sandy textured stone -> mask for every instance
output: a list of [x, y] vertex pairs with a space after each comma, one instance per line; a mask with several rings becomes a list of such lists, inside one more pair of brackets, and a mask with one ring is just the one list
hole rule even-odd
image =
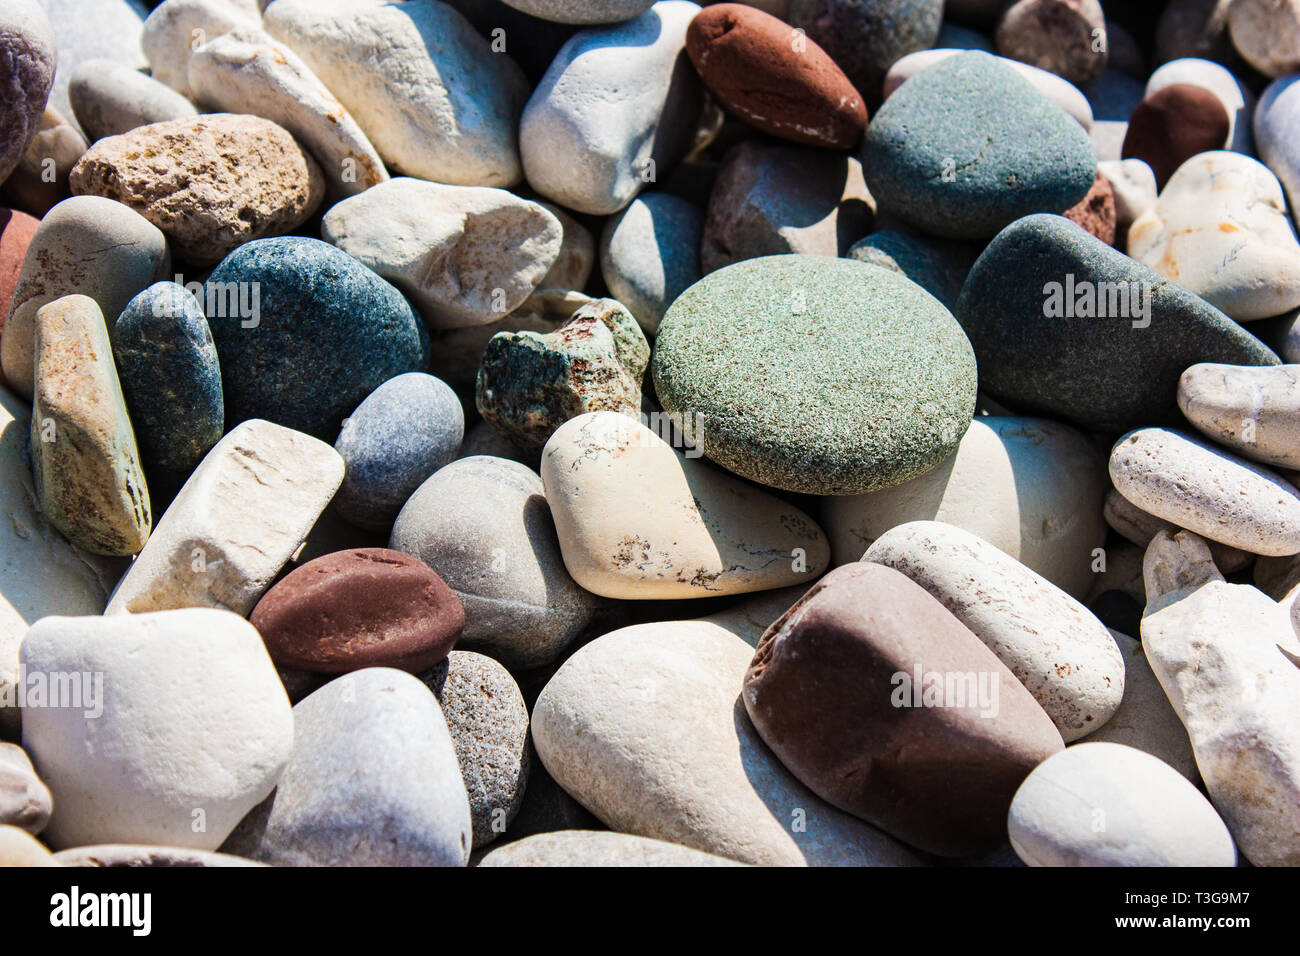
[[1230, 833], [1212, 806], [1195, 787], [1164, 762], [1140, 750], [1118, 744], [1090, 742], [1071, 747], [1047, 759], [1030, 773], [1015, 795], [1008, 818], [1009, 838], [1018, 856], [1030, 866], [1235, 867], [1238, 856]]
[[1178, 405], [1193, 426], [1214, 441], [1244, 456], [1274, 467], [1300, 470], [1300, 374], [1300, 366], [1249, 367], [1206, 363], [1192, 366], [1179, 378]]
[[1168, 698], [1186, 726], [1207, 791], [1244, 855], [1256, 866], [1294, 866], [1300, 863], [1300, 670], [1296, 664], [1300, 648], [1285, 607], [1252, 587], [1225, 583], [1202, 540], [1187, 531], [1172, 537], [1162, 531], [1148, 548], [1144, 568], [1148, 597], [1140, 631], [1146, 655]]
[[587, 590], [612, 598], [647, 599], [718, 596], [812, 582], [828, 565], [829, 546], [819, 527], [805, 513], [694, 458], [680, 457], [665, 440], [631, 418], [611, 412], [597, 412], [576, 417], [557, 430], [543, 451], [542, 475], [568, 572]]
[[119, 584], [105, 613], [137, 613], [187, 607], [217, 607], [247, 615], [303, 540], [343, 480], [343, 461], [335, 450], [317, 439], [266, 421], [250, 420], [231, 430], [204, 458], [158, 522], [149, 542]]
[[390, 178], [378, 154], [354, 118], [295, 52], [263, 32], [245, 28], [214, 37], [194, 50], [188, 65], [188, 83], [197, 102], [207, 110], [260, 116], [274, 122], [293, 135], [316, 159], [333, 196], [351, 196]]
[[124, 133], [143, 125], [195, 116], [198, 112], [193, 103], [165, 84], [140, 71], [113, 60], [86, 60], [71, 73], [68, 93], [75, 116], [90, 142]]
[[1119, 649], [1104, 626], [1084, 606], [1040, 576], [977, 536], [943, 522], [919, 521], [895, 527], [876, 540], [861, 560], [888, 566], [908, 576], [942, 604], [1001, 660], [1047, 713], [1066, 743], [1082, 738], [1105, 724], [1121, 703], [1125, 680], [1124, 663]]
[[[533, 734], [539, 757], [556, 781], [614, 830], [674, 843], [750, 864], [796, 866], [919, 865], [916, 855], [880, 831], [825, 804], [791, 775], [757, 736], [738, 697], [753, 648], [735, 634], [707, 622], [680, 621], [639, 625], [612, 632], [581, 648], [563, 664], [541, 693], [533, 713]], [[791, 827], [796, 817], [807, 825]]]
[[[1106, 523], [1124, 538], [1145, 550], [1156, 534], [1163, 530], [1172, 535], [1185, 529], [1171, 522], [1146, 512], [1128, 500], [1112, 486], [1106, 493], [1103, 508], [1103, 513]], [[1254, 557], [1251, 553], [1211, 540], [1206, 540], [1217, 566], [1226, 574], [1238, 571], [1250, 564]]]
[[231, 114], [212, 114], [145, 126], [95, 143], [74, 167], [69, 182], [75, 195], [100, 195], [133, 208], [167, 234], [178, 256], [197, 265], [214, 264], [236, 247], [253, 240], [287, 233], [300, 226], [322, 201], [325, 189], [320, 167], [284, 129], [260, 117]]
[[0, 824], [0, 867], [13, 867], [56, 866], [60, 865], [44, 845], [24, 830], [14, 826]]
[[261, 28], [260, 0], [163, 0], [145, 20], [141, 40], [141, 46], [150, 66], [152, 76], [191, 99], [195, 94], [189, 84], [189, 63], [192, 55], [198, 47], [231, 30]]
[[52, 676], [65, 674], [75, 693], [60, 698], [61, 706], [34, 706], [30, 696], [23, 709], [23, 745], [54, 797], [54, 812], [45, 836], [58, 849], [101, 843], [138, 843], [215, 850], [245, 814], [271, 791], [290, 757], [294, 724], [289, 702], [259, 635], [249, 623], [226, 611], [192, 608], [155, 614], [120, 617], [47, 617], [32, 627], [19, 648], [27, 674], [42, 674], [53, 688]]
[[521, 199], [503, 189], [446, 185], [401, 176], [333, 206], [322, 220], [322, 237], [406, 291], [431, 329], [447, 329], [495, 322], [521, 305], [543, 280], [555, 262], [562, 246], [563, 230], [557, 218], [536, 203]]
[[38, 834], [46, 827], [52, 812], [52, 799], [48, 788], [41, 782], [24, 750], [15, 744], [0, 742], [0, 825], [16, 826], [33, 834]]
[[164, 234], [146, 219], [123, 204], [95, 196], [78, 196], [63, 201], [45, 215], [29, 247], [0, 342], [0, 358], [6, 379], [12, 389], [24, 398], [32, 397], [36, 314], [43, 305], [67, 295], [82, 294], [95, 299], [103, 315], [115, 321], [132, 297], [152, 283], [166, 277], [171, 265]]
[[1108, 468], [1116, 489], [1135, 506], [1197, 534], [1255, 554], [1279, 556], [1300, 553], [1300, 491], [1276, 473], [1220, 449], [1202, 439], [1170, 429], [1146, 428], [1127, 433], [1115, 444]]
[[739, 862], [667, 842], [623, 833], [575, 830], [563, 830], [531, 836], [493, 851], [480, 860], [479, 866], [488, 867], [717, 867], [742, 866]]
[[1300, 3], [1295, 0], [1232, 0], [1227, 15], [1230, 37], [1235, 48], [1250, 65], [1267, 76], [1276, 78], [1300, 70]]
[[266, 865], [229, 854], [186, 848], [132, 844], [105, 844], [101, 845], [79, 847], [58, 851], [53, 858], [62, 866], [105, 868], [127, 867], [132, 868], [169, 868], [260, 867]]
[[0, 87], [5, 90], [4, 106], [0, 110], [0, 182], [4, 181], [22, 159], [37, 133], [54, 82], [56, 59], [56, 46], [54, 30], [48, 18], [36, 0], [9, 0], [0, 15]]

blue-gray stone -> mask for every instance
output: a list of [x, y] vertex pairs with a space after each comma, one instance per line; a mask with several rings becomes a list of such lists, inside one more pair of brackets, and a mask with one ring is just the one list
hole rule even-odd
[[602, 275], [612, 296], [628, 309], [648, 335], [655, 334], [666, 310], [683, 291], [701, 278], [700, 250], [704, 216], [691, 202], [669, 193], [651, 192], [638, 197], [621, 213], [607, 220], [600, 243], [600, 264]]
[[1276, 355], [1255, 337], [1207, 302], [1112, 248], [1062, 216], [1036, 214], [1013, 223], [995, 237], [972, 267], [955, 311], [976, 352], [981, 390], [1021, 414], [1044, 415], [1101, 431], [1123, 431], [1133, 427], [1177, 422], [1180, 418], [1176, 400], [1179, 377], [1187, 367], [1202, 362], [1258, 366], [1280, 364]]
[[411, 371], [388, 380], [368, 396], [345, 421], [335, 445], [346, 464], [345, 478], [333, 502], [341, 515], [349, 521], [368, 530], [387, 532], [407, 499], [431, 474], [455, 458], [464, 435], [464, 414], [459, 398], [445, 382], [431, 375]]
[[954, 310], [968, 271], [979, 250], [966, 244], [919, 236], [895, 230], [883, 230], [868, 235], [851, 246], [845, 257], [870, 264], [882, 266], [904, 275], [941, 301], [950, 311]]
[[208, 317], [221, 361], [228, 428], [257, 417], [328, 440], [336, 436], [343, 417], [385, 381], [404, 372], [424, 370], [428, 366], [429, 338], [423, 324], [397, 288], [331, 244], [311, 238], [283, 237], [250, 242], [231, 252], [212, 272], [207, 283]]
[[213, 338], [199, 302], [188, 290], [173, 282], [157, 282], [132, 298], [116, 321], [111, 337], [119, 378], [145, 468], [152, 485], [155, 475], [168, 485], [185, 479], [223, 434], [224, 410], [221, 371]]
[[957, 54], [914, 76], [885, 101], [868, 128], [861, 152], [866, 181], [882, 212], [890, 213], [928, 233], [952, 239], [985, 239], [1019, 217], [1039, 212], [1062, 213], [1085, 197], [1095, 178], [1098, 158], [1086, 131], [1071, 117], [1019, 75], [987, 53], [975, 51]]

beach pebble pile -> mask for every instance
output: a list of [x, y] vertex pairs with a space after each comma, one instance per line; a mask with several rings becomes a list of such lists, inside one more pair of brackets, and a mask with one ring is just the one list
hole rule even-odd
[[480, 866], [1300, 866], [1300, 67], [1300, 1], [1123, 3], [1112, 0], [785, 0], [747, 3], [638, 0], [6, 0], [0, 7], [0, 581], [0, 866]]

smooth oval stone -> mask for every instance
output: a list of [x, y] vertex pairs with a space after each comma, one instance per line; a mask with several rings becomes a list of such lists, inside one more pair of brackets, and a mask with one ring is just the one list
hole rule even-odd
[[993, 849], [1005, 839], [1005, 818], [1015, 790], [1034, 766], [1063, 747], [1051, 720], [993, 652], [927, 592], [896, 569], [863, 562], [838, 568], [822, 579], [765, 633], [746, 675], [741, 699], [760, 736], [790, 771], [828, 802], [875, 824], [904, 842], [940, 856], [967, 856]]
[[1300, 369], [1293, 365], [1260, 368], [1215, 364], [1199, 364], [1186, 369], [1179, 381], [1178, 404], [1190, 423], [1210, 439], [1244, 456], [1274, 467], [1300, 470]]
[[8, 385], [23, 398], [32, 397], [36, 312], [45, 304], [67, 295], [80, 294], [94, 298], [104, 316], [117, 317], [136, 293], [167, 275], [171, 264], [164, 233], [142, 216], [121, 203], [95, 196], [78, 196], [62, 201], [45, 215], [29, 245], [0, 342], [0, 360]]
[[56, 67], [56, 46], [54, 30], [45, 12], [35, 0], [11, 0], [0, 15], [0, 86], [7, 90], [4, 105], [0, 110], [0, 182], [4, 181], [19, 164], [36, 135], [53, 85]]
[[554, 518], [566, 567], [582, 588], [602, 596], [625, 599], [691, 598], [742, 593], [811, 582], [828, 565], [829, 547], [820, 528], [801, 511], [692, 458], [679, 457], [665, 439], [629, 417], [610, 412], [597, 412], [573, 418], [556, 431], [542, 452], [542, 478]]
[[1204, 440], [1167, 428], [1142, 428], [1122, 436], [1113, 448], [1108, 469], [1117, 490], [1137, 507], [1199, 535], [1256, 554], [1279, 556], [1300, 553], [1300, 492], [1273, 471], [1239, 458]]
[[704, 454], [734, 474], [785, 490], [817, 494], [858, 494], [901, 483], [931, 469], [952, 453], [969, 424], [975, 400], [975, 366], [968, 342], [946, 309], [919, 286], [885, 269], [847, 260], [791, 255], [753, 259], [721, 269], [692, 286], [673, 304], [660, 328], [651, 362], [656, 392], [665, 410], [695, 422]]
[[538, 204], [522, 199], [503, 189], [444, 185], [401, 176], [333, 206], [322, 220], [322, 237], [405, 290], [432, 329], [492, 323], [522, 305], [550, 270], [560, 252], [563, 234], [559, 220]]
[[1085, 84], [1097, 78], [1107, 66], [1109, 52], [1103, 9], [1098, 0], [1015, 0], [1002, 14], [994, 31], [998, 53], [1055, 73], [1075, 84]]
[[1259, 157], [1280, 180], [1286, 191], [1293, 209], [1300, 198], [1300, 84], [1294, 75], [1276, 80], [1263, 91], [1254, 114], [1253, 131]]
[[1227, 20], [1233, 46], [1250, 65], [1268, 77], [1278, 77], [1300, 71], [1300, 4], [1293, 0], [1234, 0], [1228, 5]]
[[46, 826], [52, 813], [52, 799], [48, 788], [42, 783], [24, 750], [15, 744], [0, 742], [0, 825], [17, 827], [33, 834], [39, 834]]
[[530, 453], [539, 450], [562, 424], [582, 414], [604, 410], [637, 417], [642, 405], [642, 382], [650, 357], [650, 347], [632, 314], [613, 298], [587, 302], [554, 332], [499, 332], [486, 344], [477, 378], [475, 398], [478, 413], [517, 447]]
[[949, 242], [895, 230], [881, 230], [856, 241], [845, 254], [846, 258], [887, 268], [906, 276], [942, 302], [950, 312], [955, 308], [965, 276], [974, 260], [974, 250], [965, 244]]
[[290, 232], [302, 224], [324, 199], [324, 182], [319, 166], [283, 128], [259, 117], [230, 114], [212, 114], [147, 125], [97, 142], [84, 154], [70, 173], [70, 187], [75, 195], [100, 195], [133, 208], [166, 233], [178, 257], [198, 265], [212, 265], [236, 247], [251, 241]]
[[418, 372], [409, 372], [390, 379], [376, 389], [345, 420], [334, 446], [346, 464], [345, 478], [334, 500], [335, 509], [351, 522], [369, 530], [387, 533], [401, 508], [425, 479], [456, 457], [464, 435], [464, 413], [459, 399], [448, 385], [436, 377]]
[[430, 690], [414, 676], [391, 668], [366, 668], [335, 679], [293, 707], [293, 752], [273, 794], [246, 817], [222, 848], [226, 852], [279, 866], [465, 866], [470, 853], [470, 812], [455, 750], [441, 708]]
[[53, 856], [57, 863], [64, 866], [106, 868], [128, 867], [133, 868], [197, 868], [258, 867], [266, 865], [229, 854], [184, 848], [126, 844], [103, 844], [105, 845], [79, 847], [60, 851]]
[[894, 568], [925, 589], [998, 656], [1050, 717], [1067, 744], [1104, 725], [1120, 704], [1126, 679], [1121, 652], [1103, 624], [1079, 602], [986, 541], [959, 528], [939, 522], [921, 521], [901, 525], [883, 534], [866, 552], [861, 560]]
[[140, 44], [148, 61], [151, 75], [188, 98], [194, 98], [196, 92], [190, 87], [188, 72], [191, 59], [199, 46], [233, 30], [261, 30], [260, 0], [163, 0], [144, 21]]
[[1281, 184], [1265, 165], [1236, 152], [1215, 151], [1196, 154], [1181, 165], [1161, 191], [1157, 204], [1133, 223], [1128, 233], [1128, 255], [1185, 287], [1240, 322], [1273, 317], [1300, 306], [1300, 246], [1289, 220]]
[[611, 632], [582, 647], [561, 666], [542, 691], [533, 712], [533, 738], [541, 761], [559, 784], [616, 831], [662, 840], [754, 865], [807, 866], [917, 865], [921, 862], [912, 852], [878, 830], [827, 805], [792, 776], [762, 743], [737, 697], [753, 648], [737, 635], [709, 622], [676, 621], [638, 625]]
[[499, 848], [485, 855], [478, 865], [484, 867], [720, 867], [743, 866], [739, 862], [668, 842], [621, 833], [578, 830], [563, 830], [534, 835]]
[[684, 156], [693, 139], [693, 125], [700, 106], [699, 83], [684, 50], [687, 27], [701, 8], [685, 0], [662, 0], [634, 19], [614, 25], [581, 30], [565, 43], [536, 87], [523, 112], [519, 130], [521, 157], [529, 185], [542, 195], [570, 209], [596, 215], [611, 215], [626, 206], [647, 184], [657, 181], [660, 171]]
[[[1166, 531], [1173, 536], [1184, 529], [1173, 523], [1152, 515], [1133, 504], [1112, 486], [1106, 493], [1103, 512], [1106, 523], [1124, 538], [1145, 550], [1155, 536], [1161, 531]], [[1248, 552], [1213, 541], [1206, 541], [1217, 565], [1225, 574], [1239, 571], [1251, 563], [1256, 557]]]
[[768, 144], [747, 140], [726, 153], [708, 202], [700, 249], [700, 262], [704, 275], [745, 259], [790, 253], [836, 257], [844, 254], [852, 242], [870, 229], [876, 203], [867, 190], [860, 161], [850, 156], [807, 147]]
[[1018, 856], [1029, 866], [1151, 866], [1235, 866], [1238, 858], [1230, 833], [1208, 800], [1168, 764], [1142, 751], [1118, 743], [1082, 743], [1050, 757], [1031, 772], [1015, 795], [1008, 817], [1009, 838]]
[[828, 497], [822, 501], [821, 520], [831, 541], [835, 566], [858, 561], [874, 541], [893, 527], [914, 521], [937, 521], [956, 526], [987, 541], [1076, 598], [1083, 598], [1093, 582], [1094, 551], [1105, 543], [1105, 526], [1101, 516], [1102, 499], [1107, 485], [1103, 459], [1089, 438], [1069, 427], [1043, 419], [992, 416], [975, 418], [954, 454], [928, 473], [899, 485], [860, 496]]
[[883, 209], [930, 233], [953, 239], [985, 239], [1019, 217], [1038, 212], [1061, 212], [1083, 199], [1094, 181], [1097, 159], [1086, 132], [1027, 81], [989, 55], [975, 50], [950, 57], [910, 79], [885, 102], [870, 125], [861, 150], [866, 182]]
[[435, 572], [416, 558], [382, 547], [336, 552], [304, 563], [278, 582], [258, 602], [248, 618], [262, 636], [278, 667], [322, 673], [346, 673], [366, 667], [390, 667], [417, 673], [430, 668], [446, 657], [463, 627], [465, 616], [459, 600]]
[[249, 623], [227, 611], [192, 608], [157, 613], [114, 617], [47, 617], [34, 624], [19, 649], [28, 676], [40, 675], [51, 696], [42, 706], [29, 695], [23, 707], [22, 744], [54, 796], [54, 812], [44, 837], [56, 849], [102, 843], [135, 843], [215, 850], [247, 812], [270, 793], [290, 757], [294, 722], [289, 702], [260, 637]]
[[209, 39], [193, 51], [188, 65], [188, 83], [197, 102], [210, 111], [252, 114], [271, 120], [293, 135], [315, 156], [333, 196], [351, 196], [390, 178], [372, 144], [353, 117], [295, 52], [260, 30], [240, 29]]
[[434, 0], [417, 0], [400, 4], [354, 3], [350, 0], [278, 0], [265, 10], [265, 30], [296, 53], [352, 115], [384, 161], [396, 173], [453, 185], [509, 186], [519, 182], [521, 172], [516, 131], [528, 84], [509, 55], [496, 51], [453, 6]]
[[406, 503], [393, 526], [388, 546], [421, 559], [439, 573], [462, 601], [467, 623], [457, 646], [486, 653], [513, 670], [550, 664], [586, 627], [596, 609], [596, 599], [573, 581], [564, 567], [542, 481], [534, 471], [516, 462], [483, 456], [454, 461], [427, 479]]
[[224, 432], [224, 408], [220, 367], [210, 328], [194, 295], [175, 282], [156, 283], [132, 298], [112, 329], [113, 354], [135, 434], [148, 474], [160, 473], [174, 480], [187, 477]]
[[52, 524], [74, 543], [93, 553], [123, 556], [137, 553], [144, 547], [152, 525], [150, 499], [130, 419], [120, 385], [104, 318], [93, 298], [73, 295], [58, 299], [40, 308], [36, 322], [35, 388], [32, 415], [32, 467], [41, 508]]
[[1278, 359], [1265, 345], [1207, 302], [1103, 243], [1063, 217], [1037, 214], [1020, 220], [1003, 230], [986, 248], [969, 273], [956, 313], [979, 359], [981, 390], [1023, 412], [1058, 418], [1098, 430], [1118, 430], [1136, 425], [1178, 419], [1175, 398], [1178, 378], [1185, 368], [1200, 361], [1262, 366], [1278, 364]]
[[325, 242], [309, 238], [289, 237], [249, 242], [225, 258], [210, 275], [204, 292], [221, 306], [206, 311], [221, 362], [227, 422], [231, 425], [258, 417], [322, 438], [336, 437], [342, 418], [384, 382], [401, 373], [422, 370], [427, 363], [428, 337], [423, 324], [398, 290], [348, 255]]
[[1168, 86], [1183, 83], [1202, 86], [1218, 97], [1229, 117], [1229, 134], [1224, 148], [1247, 154], [1253, 154], [1252, 121], [1256, 103], [1255, 95], [1227, 68], [1211, 60], [1192, 57], [1186, 57], [1167, 62], [1152, 73], [1147, 81], [1146, 95]]
[[68, 94], [75, 116], [91, 143], [104, 138], [128, 132], [140, 126], [196, 116], [198, 112], [193, 103], [165, 84], [138, 70], [113, 60], [98, 59], [83, 61], [70, 75]]
[[1158, 186], [1162, 191], [1172, 175], [1187, 160], [1200, 152], [1223, 149], [1230, 131], [1230, 117], [1218, 96], [1201, 86], [1182, 83], [1163, 87], [1145, 97], [1131, 115], [1120, 158], [1139, 158], [1148, 163], [1155, 173]]
[[702, 276], [699, 253], [704, 219], [700, 211], [690, 202], [668, 193], [652, 192], [638, 197], [621, 213], [606, 222], [600, 244], [600, 266], [602, 276], [613, 297], [625, 305], [648, 335], [655, 334], [666, 310], [679, 295]]
[[421, 678], [438, 698], [456, 751], [469, 800], [474, 850], [490, 844], [509, 828], [521, 808], [530, 771], [529, 714], [522, 693], [508, 671], [492, 658], [469, 651], [453, 651]]
[[505, 0], [508, 6], [544, 20], [569, 24], [592, 24], [615, 23], [634, 18], [650, 7], [655, 0]]
[[722, 3], [709, 5], [692, 20], [686, 35], [686, 50], [706, 88], [724, 108], [761, 132], [803, 144], [833, 149], [849, 149], [857, 143], [867, 125], [867, 110], [858, 91], [826, 52], [811, 39], [795, 32], [780, 19], [740, 3]]
[[1285, 605], [1279, 605], [1251, 586], [1227, 584], [1214, 566], [1204, 542], [1188, 531], [1173, 537], [1161, 531], [1147, 551], [1144, 568], [1148, 602], [1141, 624], [1142, 643], [1152, 668], [1188, 732], [1205, 788], [1243, 854], [1256, 866], [1296, 866], [1300, 858], [1300, 756], [1295, 748], [1296, 727], [1300, 725], [1300, 647]]
[[331, 447], [315, 439], [269, 422], [254, 420], [237, 425], [206, 455], [164, 513], [146, 545], [119, 582], [105, 614], [128, 614], [188, 607], [223, 607], [245, 617], [302, 543], [343, 479], [344, 462]]

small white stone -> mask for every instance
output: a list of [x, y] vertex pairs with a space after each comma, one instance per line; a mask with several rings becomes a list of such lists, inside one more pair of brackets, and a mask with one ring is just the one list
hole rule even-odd
[[1133, 158], [1129, 159], [1105, 160], [1098, 163], [1099, 172], [1111, 185], [1116, 207], [1117, 227], [1126, 227], [1154, 206], [1158, 198], [1158, 190], [1155, 175], [1150, 166], [1143, 160]]
[[152, 11], [145, 21], [141, 43], [153, 77], [171, 87], [192, 100], [195, 94], [189, 83], [189, 61], [193, 52], [202, 45], [229, 31], [237, 29], [261, 29], [261, 19], [258, 0], [165, 0]]
[[1290, 469], [1300, 468], [1300, 365], [1257, 367], [1202, 363], [1189, 368], [1180, 376], [1177, 398], [1180, 409], [1192, 424], [1206, 436], [1244, 456], [1271, 466]]

